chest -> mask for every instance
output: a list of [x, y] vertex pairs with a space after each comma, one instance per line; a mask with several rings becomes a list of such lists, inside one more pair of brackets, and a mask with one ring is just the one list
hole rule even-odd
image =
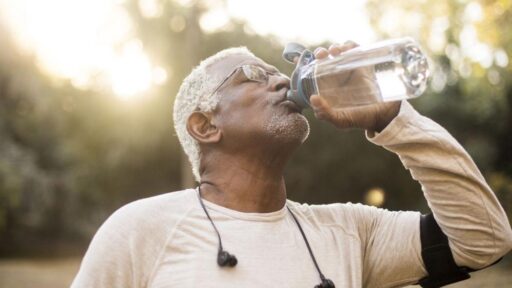
[[[259, 223], [226, 219], [215, 221], [221, 235], [224, 249], [238, 258], [238, 264], [232, 268], [218, 266], [216, 262], [218, 247], [218, 239], [210, 223], [206, 221], [195, 223], [184, 223], [177, 228], [166, 244], [150, 278], [149, 287], [156, 288], [179, 287], [313, 287], [320, 283], [320, 279], [304, 241], [296, 225], [289, 219], [267, 223]], [[360, 241], [339, 227], [333, 226], [310, 227], [306, 223], [303, 227], [319, 266], [325, 276], [333, 280], [337, 287], [362, 287], [362, 253]]]

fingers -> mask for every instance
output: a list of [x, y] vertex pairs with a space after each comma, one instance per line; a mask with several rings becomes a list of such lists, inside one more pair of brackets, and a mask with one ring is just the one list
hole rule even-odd
[[328, 50], [329, 54], [333, 55], [334, 56], [338, 55], [342, 52], [341, 47], [339, 44], [331, 44]]
[[322, 109], [327, 107], [327, 103], [326, 102], [321, 96], [317, 95], [312, 95], [310, 98], [310, 104], [311, 104], [313, 109], [317, 110]]
[[343, 129], [345, 128], [356, 127], [351, 113], [350, 109], [346, 109], [342, 111], [335, 111], [330, 107], [325, 99], [318, 95], [312, 95], [310, 98], [310, 102], [314, 112], [316, 119], [327, 121], [334, 125], [335, 127]]
[[319, 47], [315, 49], [314, 54], [316, 59], [321, 59], [326, 58], [329, 54], [329, 52], [323, 47]]
[[359, 46], [358, 44], [353, 41], [349, 40], [348, 40], [340, 47], [341, 53], [345, 52], [358, 46]]
[[337, 44], [331, 44], [328, 49], [327, 49], [323, 47], [319, 47], [315, 49], [314, 54], [316, 59], [322, 59], [328, 57], [329, 55], [334, 56], [336, 56], [342, 53], [359, 46], [358, 44], [353, 41], [349, 40], [350, 41], [346, 41], [343, 45]]
[[331, 109], [327, 103], [325, 99], [318, 95], [312, 95], [310, 98], [310, 103], [313, 109], [316, 118], [320, 119], [321, 120], [330, 120], [332, 117], [332, 113]]

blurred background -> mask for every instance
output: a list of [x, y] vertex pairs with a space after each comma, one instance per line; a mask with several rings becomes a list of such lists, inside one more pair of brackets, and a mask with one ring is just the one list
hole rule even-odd
[[[175, 95], [182, 80], [200, 60], [224, 48], [245, 45], [263, 59], [289, 74], [294, 68], [281, 59], [283, 45], [292, 40], [311, 47], [349, 40], [364, 44], [387, 38], [412, 36], [420, 43], [431, 60], [432, 75], [427, 94], [410, 102], [421, 112], [441, 124], [459, 140], [476, 162], [511, 218], [512, 210], [512, 66], [509, 60], [512, 52], [512, 1], [427, 0], [277, 1], [213, 0], [0, 0], [0, 287], [68, 287], [93, 234], [112, 212], [130, 201], [193, 186], [189, 165], [181, 151], [172, 124], [172, 108]], [[367, 142], [362, 131], [338, 131], [306, 113], [313, 127], [309, 139], [293, 158], [286, 171], [289, 199], [307, 203], [360, 202], [390, 209], [429, 211], [419, 185], [413, 181], [396, 156]], [[506, 287], [512, 283], [512, 261], [508, 255], [496, 266], [474, 274], [472, 279], [452, 287]]]

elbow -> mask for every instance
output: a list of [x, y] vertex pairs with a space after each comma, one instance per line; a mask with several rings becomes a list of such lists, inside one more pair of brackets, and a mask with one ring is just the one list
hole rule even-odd
[[502, 257], [506, 254], [511, 250], [512, 250], [512, 230], [507, 220], [506, 226], [505, 224], [503, 230], [502, 228], [502, 233], [498, 233], [495, 238], [495, 249], [497, 257], [496, 258], [498, 259]]
[[461, 266], [466, 266], [476, 270], [485, 268], [495, 263], [512, 249], [512, 230], [508, 228], [501, 233], [496, 234], [492, 242], [486, 243], [489, 245], [479, 245], [475, 243], [469, 247], [465, 247], [465, 249], [461, 249], [459, 254]]
[[502, 239], [501, 239], [499, 247], [498, 246], [497, 250], [501, 256], [500, 257], [504, 256], [506, 254], [510, 251], [512, 250], [512, 229], [509, 227], [507, 227], [506, 231], [507, 231]]
[[482, 262], [479, 268], [484, 268], [494, 264], [504, 256], [510, 251], [512, 250], [512, 231], [509, 227], [506, 232], [497, 237], [496, 236], [494, 247], [494, 253], [491, 255], [487, 255], [487, 260]]

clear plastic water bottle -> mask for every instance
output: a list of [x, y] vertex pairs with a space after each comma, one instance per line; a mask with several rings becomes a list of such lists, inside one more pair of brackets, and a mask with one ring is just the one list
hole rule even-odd
[[418, 44], [412, 38], [401, 38], [378, 42], [367, 46], [360, 46], [342, 53], [337, 56], [332, 56], [322, 59], [315, 59], [314, 54], [299, 44], [291, 43], [286, 46], [283, 56], [288, 61], [293, 63], [297, 62], [297, 66], [291, 77], [291, 88], [288, 92], [287, 98], [303, 108], [309, 107], [309, 99], [311, 95], [316, 94], [322, 96], [333, 109], [341, 109], [418, 97], [425, 91], [429, 74], [428, 63]]

